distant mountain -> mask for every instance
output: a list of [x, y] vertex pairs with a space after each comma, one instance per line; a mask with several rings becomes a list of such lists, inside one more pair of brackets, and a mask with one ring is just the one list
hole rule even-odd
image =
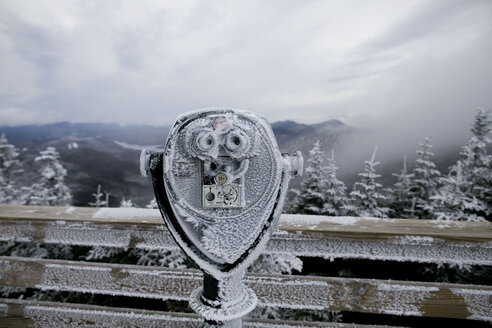
[[[110, 206], [119, 206], [123, 196], [142, 207], [154, 197], [150, 180], [139, 176], [139, 155], [142, 148], [163, 147], [171, 126], [156, 127], [150, 126], [61, 122], [53, 124], [12, 127], [0, 127], [0, 133], [5, 133], [9, 141], [20, 149], [25, 171], [22, 177], [26, 186], [37, 178], [37, 168], [34, 161], [40, 150], [50, 146], [56, 147], [60, 155], [62, 163], [68, 171], [67, 182], [74, 196], [73, 205], [86, 206], [93, 199], [92, 195], [97, 189], [99, 183], [105, 193], [110, 193]], [[327, 157], [334, 149], [339, 170], [339, 178], [345, 182], [350, 190], [355, 181], [359, 179], [358, 173], [362, 171], [364, 163], [368, 158], [371, 150], [357, 145], [367, 137], [366, 133], [349, 126], [338, 120], [330, 120], [315, 124], [303, 124], [292, 121], [282, 121], [273, 123], [272, 128], [277, 140], [281, 152], [293, 154], [297, 149], [302, 152], [306, 162], [310, 150], [318, 139]], [[392, 174], [401, 170], [402, 156], [396, 154], [391, 158], [383, 160], [377, 171], [382, 175], [381, 182], [389, 187], [394, 181]], [[435, 159], [438, 168], [443, 172], [457, 159], [459, 145], [446, 152], [442, 152]], [[409, 156], [408, 168], [412, 169], [413, 161], [412, 157], [418, 145], [405, 151]], [[301, 180], [296, 178], [291, 184], [291, 188], [297, 188]]]
[[[8, 126], [0, 127], [0, 133], [5, 133], [9, 141], [18, 147], [32, 147], [37, 148], [41, 145], [63, 140], [68, 143], [70, 137], [74, 140], [80, 139], [95, 138], [108, 141], [118, 141], [123, 148], [131, 148], [138, 149], [142, 146], [155, 145], [163, 145], [171, 128], [170, 126], [164, 126], [160, 127], [140, 125], [126, 125], [95, 123], [77, 123], [61, 122], [52, 124], [40, 125], [28, 125], [12, 127]], [[325, 139], [327, 135], [334, 135], [344, 132], [349, 132], [353, 130], [340, 121], [336, 120], [331, 120], [316, 124], [301, 124], [290, 120], [286, 121], [275, 122], [271, 125], [280, 148], [283, 151], [284, 146], [291, 144], [295, 139], [304, 138], [312, 139], [317, 137]], [[91, 145], [96, 147], [96, 144]]]
[[348, 136], [354, 134], [357, 130], [349, 126], [338, 120], [329, 120], [324, 122], [315, 124], [300, 124], [293, 121], [284, 121], [273, 123], [272, 127], [281, 151], [288, 153], [293, 153], [298, 150], [302, 152], [307, 160], [307, 155], [315, 142], [319, 140], [324, 151], [328, 154], [333, 148], [337, 151], [341, 149], [343, 140]]
[[294, 121], [288, 120], [284, 121], [281, 121], [271, 124], [273, 130], [276, 137], [278, 143], [280, 147], [291, 142], [294, 136], [297, 138], [312, 136], [319, 134], [323, 134], [323, 130], [329, 130], [338, 131], [345, 128], [349, 128], [345, 124], [338, 120], [331, 120], [316, 124], [309, 125], [305, 124], [301, 124]]
[[[139, 156], [141, 149], [163, 146], [171, 127], [167, 126], [160, 127], [93, 123], [76, 123], [62, 122], [53, 124], [10, 127], [0, 127], [0, 133], [5, 133], [10, 143], [21, 149], [25, 172], [22, 177], [26, 185], [37, 179], [37, 168], [34, 161], [40, 150], [50, 146], [55, 147], [60, 154], [62, 164], [68, 170], [67, 182], [74, 196], [73, 205], [86, 206], [93, 198], [93, 194], [101, 184], [104, 193], [110, 193], [110, 206], [118, 206], [123, 198], [130, 199], [142, 207], [154, 197], [149, 179], [142, 178], [139, 173]], [[323, 144], [327, 149], [334, 146], [344, 133], [350, 133], [353, 129], [336, 120], [332, 120], [321, 123], [310, 125], [287, 121], [273, 123], [272, 128], [282, 152], [291, 152], [301, 150], [306, 156], [315, 141], [321, 139]]]
[[28, 125], [12, 127], [6, 126], [0, 128], [0, 132], [5, 133], [12, 144], [26, 146], [40, 143], [47, 142], [69, 136], [78, 138], [97, 137], [109, 140], [118, 140], [126, 143], [144, 145], [163, 144], [170, 130], [170, 126], [157, 127], [153, 126], [131, 125], [106, 124], [100, 123], [77, 123], [62, 122], [53, 124], [39, 125]]

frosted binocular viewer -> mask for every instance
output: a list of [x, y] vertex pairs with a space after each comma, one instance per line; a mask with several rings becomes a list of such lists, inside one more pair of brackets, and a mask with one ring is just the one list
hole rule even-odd
[[203, 315], [208, 322], [223, 322], [239, 318], [256, 307], [256, 295], [243, 285], [241, 279], [246, 269], [259, 255], [280, 216], [290, 178], [302, 172], [303, 160], [299, 151], [295, 156], [281, 155], [270, 126], [264, 118], [251, 112], [229, 109], [211, 109], [188, 113], [178, 117], [170, 132], [163, 153], [143, 151], [141, 157], [141, 171], [144, 176], [151, 175], [155, 196], [163, 218], [172, 235], [181, 248], [204, 271], [204, 287], [193, 292], [190, 304], [194, 310]]

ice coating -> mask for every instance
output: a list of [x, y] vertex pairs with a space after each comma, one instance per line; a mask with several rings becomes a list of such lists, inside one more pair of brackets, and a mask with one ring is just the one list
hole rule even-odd
[[259, 137], [259, 133], [256, 128], [255, 124], [249, 124], [238, 118], [238, 115], [232, 112], [226, 112], [211, 117], [208, 116], [204, 118], [192, 117], [192, 121], [186, 126], [186, 145], [191, 156], [205, 161], [210, 160], [214, 160], [225, 153], [230, 157], [236, 159], [242, 159], [255, 156], [258, 144], [255, 140]]
[[297, 226], [301, 227], [310, 226], [313, 230], [322, 222], [326, 222], [338, 224], [343, 225], [354, 225], [358, 223], [359, 219], [358, 217], [330, 217], [322, 216], [306, 215], [302, 215], [284, 214], [282, 217], [284, 221], [293, 226]]
[[484, 320], [492, 322], [490, 316], [490, 312], [492, 301], [492, 292], [487, 290], [476, 290], [464, 288], [450, 288], [451, 292], [456, 295], [463, 297], [464, 301], [467, 306], [467, 310], [471, 313], [468, 319]]
[[115, 311], [110, 308], [104, 308], [95, 310], [83, 308], [76, 308], [71, 305], [64, 304], [64, 306], [56, 307], [52, 305], [26, 305], [24, 308], [24, 316], [35, 321], [35, 327], [96, 327], [100, 328], [129, 327], [141, 327], [154, 328], [163, 327], [164, 322], [167, 327], [178, 328], [199, 327], [200, 319], [184, 315], [178, 315], [160, 312], [153, 313], [149, 311], [137, 310], [130, 312]]
[[[330, 277], [294, 276], [263, 274], [247, 274], [244, 280], [245, 285], [254, 290], [258, 296], [258, 304], [263, 305], [302, 309], [326, 309], [378, 313], [432, 316], [427, 310], [429, 306], [437, 306], [444, 310], [453, 303], [453, 308], [462, 313], [457, 316], [449, 313], [450, 317], [460, 317], [464, 316], [475, 319], [491, 321], [492, 309], [489, 305], [492, 298], [492, 289], [488, 286], [396, 281], [388, 280], [336, 278]], [[159, 299], [185, 300], [193, 290], [202, 284], [202, 274], [196, 270], [187, 270], [153, 267], [138, 267], [127, 265], [45, 260], [22, 258], [7, 258], [0, 261], [0, 272], [7, 276], [2, 284], [15, 287], [20, 277], [24, 277], [25, 287], [49, 290], [62, 290], [111, 295], [121, 295]], [[231, 281], [232, 286], [238, 281]]]
[[190, 301], [190, 307], [196, 312], [200, 314], [207, 320], [220, 321], [228, 321], [240, 318], [250, 312], [256, 307], [257, 303], [257, 299], [254, 293], [251, 288], [244, 289], [245, 293], [244, 297], [242, 298], [243, 302], [227, 307], [215, 308], [209, 307], [205, 305], [201, 302], [201, 298], [202, 288], [197, 288], [192, 294]]
[[[283, 160], [270, 127], [264, 119], [254, 114], [242, 111], [222, 109], [210, 112], [202, 111], [186, 114], [178, 118], [167, 142], [164, 164], [164, 179], [173, 210], [179, 219], [179, 224], [190, 240], [210, 261], [222, 264], [233, 264], [250, 248], [262, 231], [274, 207], [278, 193], [283, 167]], [[213, 201], [220, 198], [223, 205], [214, 205]]]
[[[151, 172], [157, 200], [160, 204], [163, 217], [172, 235], [185, 252], [204, 272], [204, 288], [195, 290], [190, 299], [191, 307], [211, 322], [228, 321], [228, 327], [241, 327], [240, 317], [249, 312], [255, 307], [257, 301], [253, 292], [242, 284], [245, 269], [258, 257], [280, 216], [290, 177], [302, 170], [302, 157], [298, 154], [293, 161], [288, 155], [281, 155], [271, 128], [264, 118], [252, 113], [229, 109], [205, 110], [186, 114], [178, 118], [167, 140], [164, 153], [151, 155], [144, 158], [145, 169]], [[159, 173], [161, 160], [163, 172]]]
[[397, 315], [418, 316], [423, 316], [420, 307], [422, 301], [430, 297], [433, 292], [437, 292], [440, 290], [436, 287], [418, 286], [406, 286], [393, 283], [379, 283], [377, 286], [378, 296], [387, 307], [381, 313]]

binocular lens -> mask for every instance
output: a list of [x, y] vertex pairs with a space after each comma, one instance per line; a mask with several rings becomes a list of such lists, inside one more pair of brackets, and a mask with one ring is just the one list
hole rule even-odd
[[245, 134], [238, 131], [235, 131], [231, 132], [227, 135], [225, 144], [226, 146], [230, 151], [239, 152], [247, 150], [249, 143], [249, 136]]
[[212, 133], [208, 132], [203, 132], [199, 133], [196, 139], [196, 144], [199, 149], [203, 151], [207, 151], [211, 149], [215, 144], [215, 137]]

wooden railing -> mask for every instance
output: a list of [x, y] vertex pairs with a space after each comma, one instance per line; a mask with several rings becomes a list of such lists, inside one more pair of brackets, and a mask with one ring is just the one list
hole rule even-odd
[[[486, 223], [385, 219], [367, 219], [351, 217], [334, 217], [283, 215], [278, 226], [278, 230], [269, 241], [265, 253], [276, 254], [291, 254], [308, 257], [363, 259], [431, 263], [452, 263], [460, 265], [492, 265], [492, 224]], [[492, 286], [406, 281], [305, 276], [246, 274], [246, 283], [256, 291], [260, 305], [301, 309], [334, 310], [379, 314], [467, 319], [477, 322], [492, 321]], [[71, 245], [153, 249], [177, 249], [157, 210], [60, 207], [36, 207], [0, 205], [0, 241], [51, 243]], [[79, 292], [165, 300], [187, 300], [192, 290], [202, 285], [201, 271], [102, 263], [11, 257], [0, 257], [0, 286]], [[40, 326], [77, 326], [198, 327], [201, 320], [193, 314], [115, 308], [89, 305], [6, 299], [0, 299], [0, 324], [14, 327], [32, 325], [34, 321]], [[303, 326], [328, 327], [330, 323], [286, 322], [246, 319], [244, 327], [275, 327], [280, 324], [289, 327]]]

